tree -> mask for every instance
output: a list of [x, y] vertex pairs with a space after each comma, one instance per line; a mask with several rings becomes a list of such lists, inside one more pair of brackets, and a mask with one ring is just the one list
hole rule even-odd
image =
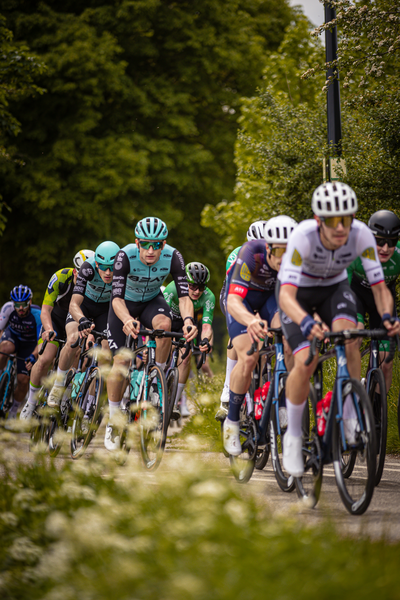
[[[3, 11], [16, 39], [26, 41], [48, 67], [40, 82], [48, 94], [29, 103], [19, 102], [16, 114], [23, 127], [14, 148], [24, 158], [25, 166], [4, 167], [1, 174], [9, 203], [14, 210], [2, 242], [3, 249], [14, 239], [17, 228], [23, 241], [12, 264], [1, 264], [2, 281], [35, 273], [35, 285], [42, 286], [51, 271], [62, 263], [70, 264], [73, 253], [81, 246], [94, 247], [104, 239], [111, 238], [121, 245], [133, 240], [133, 227], [137, 219], [149, 214], [160, 216], [167, 222], [171, 233], [169, 241], [182, 250], [187, 260], [199, 260], [223, 267], [217, 236], [199, 225], [201, 211], [206, 201], [216, 204], [223, 197], [231, 198], [234, 179], [233, 150], [240, 97], [253, 91], [259, 80], [266, 52], [277, 48], [292, 15], [288, 2], [279, 0], [206, 0], [171, 2], [163, 0], [132, 1], [68, 0], [63, 4], [6, 0]], [[37, 269], [46, 274], [36, 276]]]

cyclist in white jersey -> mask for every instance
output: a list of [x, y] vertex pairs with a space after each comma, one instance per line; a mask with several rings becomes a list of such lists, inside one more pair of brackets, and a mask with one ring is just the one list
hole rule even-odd
[[[301, 427], [302, 415], [309, 388], [309, 380], [316, 366], [317, 356], [309, 367], [305, 365], [309, 350], [310, 341], [315, 337], [322, 340], [327, 329], [339, 331], [356, 326], [356, 307], [355, 298], [348, 283], [346, 269], [355, 258], [360, 257], [367, 277], [372, 289], [377, 309], [391, 337], [400, 331], [400, 321], [390, 322], [393, 306], [393, 298], [385, 283], [382, 269], [377, 252], [375, 239], [370, 229], [363, 223], [353, 219], [358, 207], [356, 195], [348, 185], [338, 182], [318, 186], [312, 197], [313, 220], [302, 221], [292, 234], [278, 277], [277, 293], [279, 297], [280, 315], [284, 334], [294, 354], [294, 367], [288, 377], [286, 385], [286, 396], [288, 412], [288, 429], [283, 441], [283, 465], [286, 471], [299, 478], [304, 472], [302, 452], [302, 436]], [[350, 443], [354, 443], [356, 420], [349, 403], [344, 404], [344, 424], [346, 437]], [[347, 365], [351, 377], [359, 379], [361, 371], [360, 353], [346, 350]], [[315, 311], [323, 321], [322, 327], [311, 316]]]

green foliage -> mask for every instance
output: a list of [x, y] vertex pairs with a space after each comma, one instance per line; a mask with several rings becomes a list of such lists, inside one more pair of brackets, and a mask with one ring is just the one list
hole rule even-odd
[[287, 0], [254, 0], [244, 3], [239, 0], [208, 0], [172, 3], [163, 0], [83, 2], [72, 0], [62, 3], [6, 0], [2, 8], [15, 39], [28, 44], [48, 67], [39, 82], [48, 91], [44, 96], [15, 104], [14, 114], [23, 128], [14, 143], [14, 151], [24, 158], [24, 167], [0, 167], [0, 176], [4, 182], [4, 198], [13, 210], [2, 243], [3, 251], [17, 235], [21, 239], [12, 261], [2, 267], [3, 292], [18, 278], [24, 279], [34, 288], [42, 288], [52, 271], [71, 262], [71, 257], [79, 247], [94, 247], [104, 239], [111, 238], [122, 246], [132, 241], [134, 221], [151, 213], [167, 221], [170, 232], [169, 242], [180, 249], [187, 260], [201, 260], [223, 270], [223, 261], [215, 233], [200, 226], [200, 214], [205, 202], [216, 203], [223, 198], [231, 198], [234, 181], [233, 150], [240, 97], [252, 93], [260, 79], [266, 53], [277, 48], [293, 13]]
[[1, 597], [9, 599], [72, 600], [113, 600], [117, 598], [200, 600], [207, 598], [231, 600], [242, 590], [250, 600], [257, 599], [266, 593], [273, 598], [290, 598], [295, 594], [299, 599], [328, 598], [397, 598], [399, 544], [385, 544], [385, 541], [371, 542], [361, 536], [353, 539], [337, 535], [329, 524], [319, 522], [317, 527], [303, 526], [293, 510], [288, 516], [273, 515], [257, 495], [221, 475], [221, 471], [209, 461], [198, 461], [189, 453], [174, 453], [155, 475], [150, 478], [132, 462], [119, 469], [109, 455], [95, 455], [90, 459], [56, 465], [38, 456], [28, 461], [16, 451], [13, 434], [2, 433], [0, 443], [0, 465], [3, 473], [0, 483], [0, 536]]

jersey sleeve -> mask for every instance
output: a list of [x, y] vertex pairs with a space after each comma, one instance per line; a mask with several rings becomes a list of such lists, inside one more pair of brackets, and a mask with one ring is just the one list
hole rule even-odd
[[292, 233], [289, 239], [286, 252], [279, 273], [278, 278], [282, 285], [291, 285], [299, 288], [301, 275], [303, 270], [303, 263], [308, 258], [310, 251], [310, 244], [308, 239], [297, 226]]
[[249, 287], [251, 279], [251, 275], [255, 267], [254, 248], [249, 248], [249, 242], [247, 242], [240, 249], [237, 257], [229, 287], [228, 293], [231, 294], [237, 295], [244, 299], [246, 297]]
[[12, 301], [5, 303], [2, 307], [0, 311], [0, 331], [2, 331], [7, 327], [10, 316], [14, 309], [14, 305]]
[[172, 282], [164, 289], [163, 294], [165, 299], [167, 303], [170, 307], [174, 304], [178, 304], [178, 296], [175, 282]]
[[60, 279], [61, 273], [62, 275], [62, 270], [60, 270], [55, 273], [51, 277], [46, 290], [42, 304], [54, 307], [56, 301], [59, 294]]
[[117, 298], [124, 299], [125, 295], [127, 278], [129, 274], [130, 270], [130, 262], [128, 256], [125, 251], [121, 250], [117, 253], [114, 263], [113, 277], [112, 284], [112, 299]]
[[360, 231], [357, 242], [357, 251], [362, 263], [366, 276], [371, 287], [385, 281], [384, 279], [383, 269], [379, 260], [375, 239], [370, 229], [365, 225]]
[[206, 288], [204, 293], [205, 299], [204, 306], [203, 310], [202, 323], [212, 325], [215, 306], [215, 296], [212, 291], [208, 288]]
[[80, 268], [77, 278], [76, 283], [73, 290], [73, 295], [77, 294], [85, 297], [86, 286], [88, 281], [90, 281], [94, 278], [95, 274], [94, 268], [92, 266], [89, 262], [85, 261]]
[[185, 297], [189, 295], [188, 285], [187, 280], [185, 268], [185, 264], [183, 258], [181, 254], [178, 250], [174, 249], [173, 255], [171, 261], [171, 268], [170, 272], [176, 286], [177, 294], [178, 298]]
[[42, 327], [41, 318], [40, 319], [41, 314], [41, 310], [38, 308], [32, 308], [31, 311], [35, 319], [36, 325], [36, 339], [38, 340], [40, 336], [40, 332]]

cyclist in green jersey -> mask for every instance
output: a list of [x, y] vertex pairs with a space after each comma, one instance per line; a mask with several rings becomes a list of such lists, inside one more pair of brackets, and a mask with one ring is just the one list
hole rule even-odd
[[[189, 290], [189, 296], [193, 304], [195, 322], [201, 318], [201, 332], [199, 326], [199, 347], [201, 351], [209, 353], [211, 351], [213, 336], [212, 324], [215, 305], [215, 297], [213, 293], [206, 285], [210, 278], [210, 273], [207, 267], [201, 263], [197, 262], [192, 262], [187, 264], [185, 268], [186, 272]], [[176, 288], [175, 282], [171, 282], [163, 292], [165, 300], [171, 309], [172, 317], [172, 331], [180, 331], [184, 323], [179, 310], [179, 300]], [[179, 366], [179, 383], [173, 411], [172, 418], [176, 420], [180, 418], [181, 414], [178, 407], [179, 400], [180, 400], [190, 372], [191, 352]], [[182, 416], [188, 416], [188, 413], [184, 414], [182, 411]]]
[[[396, 316], [396, 281], [400, 273], [400, 244], [399, 240], [400, 230], [400, 220], [394, 212], [387, 210], [381, 210], [374, 213], [370, 218], [368, 224], [375, 237], [379, 259], [382, 266], [385, 282], [393, 297], [394, 303], [394, 309], [393, 316]], [[347, 268], [350, 285], [356, 296], [357, 306], [357, 327], [363, 330], [365, 326], [365, 316], [369, 313], [369, 328], [377, 328], [382, 326], [382, 320], [377, 310], [371, 288], [362, 265], [361, 258], [359, 257]], [[385, 354], [389, 349], [390, 341], [382, 341], [379, 346], [381, 367], [385, 377], [386, 389], [390, 389], [392, 378], [393, 362], [384, 363]], [[357, 344], [356, 340], [353, 344]]]
[[[228, 412], [229, 398], [230, 375], [237, 362], [237, 354], [234, 348], [228, 348], [227, 353], [226, 372], [224, 384], [220, 399], [221, 404], [215, 416], [216, 420], [224, 420]], [[220, 295], [220, 305], [222, 313], [226, 316], [226, 284], [228, 275], [230, 271], [234, 266], [236, 262], [237, 256], [242, 246], [237, 246], [229, 255], [226, 264], [226, 277], [223, 284]], [[264, 227], [267, 222], [266, 220], [259, 220], [252, 223], [249, 228], [247, 234], [247, 241], [255, 240], [263, 238], [264, 234]]]
[[92, 250], [83, 249], [77, 252], [73, 259], [74, 267], [61, 269], [52, 275], [45, 292], [41, 312], [42, 328], [38, 342], [40, 351], [41, 345], [44, 341], [49, 342], [44, 351], [32, 368], [30, 379], [28, 400], [21, 412], [20, 419], [29, 419], [32, 415], [37, 403], [37, 396], [43, 379], [47, 374], [57, 352], [58, 343], [51, 340], [50, 335], [54, 331], [53, 337], [66, 340], [65, 323], [72, 294], [80, 267], [83, 262], [95, 254]]

